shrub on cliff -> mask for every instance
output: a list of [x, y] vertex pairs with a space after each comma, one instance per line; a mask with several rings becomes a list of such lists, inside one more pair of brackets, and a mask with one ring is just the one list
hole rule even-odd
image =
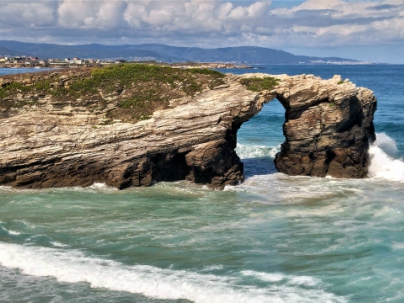
[[277, 79], [276, 79], [272, 77], [265, 77], [263, 78], [254, 77], [250, 78], [245, 78], [240, 80], [240, 83], [247, 87], [247, 89], [255, 92], [259, 92], [265, 90], [269, 90], [273, 89], [276, 85], [278, 85]]

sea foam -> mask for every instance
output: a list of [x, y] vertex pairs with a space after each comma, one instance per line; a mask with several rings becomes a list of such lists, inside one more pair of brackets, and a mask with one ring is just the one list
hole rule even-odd
[[[245, 275], [260, 277], [260, 273], [254, 272], [245, 272], [235, 276], [220, 276], [209, 274], [203, 274], [182, 270], [163, 269], [151, 266], [141, 265], [126, 265], [114, 261], [95, 258], [86, 256], [80, 251], [28, 246], [14, 244], [0, 243], [0, 264], [8, 268], [20, 269], [23, 274], [35, 276], [50, 276], [55, 278], [59, 281], [68, 283], [87, 282], [92, 287], [141, 294], [148, 297], [160, 299], [186, 299], [196, 303], [233, 302], [247, 302], [251, 303], [272, 302], [347, 302], [346, 298], [337, 296], [324, 290], [318, 285], [317, 280], [307, 277], [299, 278], [305, 281], [292, 283], [298, 278], [294, 276], [290, 278], [282, 277], [289, 282], [280, 285], [268, 283], [267, 287], [259, 288], [248, 283], [241, 284]], [[277, 279], [269, 279], [276, 283]]]
[[268, 157], [275, 158], [275, 156], [280, 150], [280, 145], [279, 145], [275, 147], [262, 146], [252, 145], [245, 145], [238, 143], [237, 146], [236, 151], [238, 155], [241, 159], [246, 159], [257, 158]]
[[[371, 162], [369, 168], [369, 177], [376, 179], [383, 179], [389, 181], [404, 182], [404, 162], [402, 158], [396, 159], [398, 151], [395, 140], [384, 133], [379, 133], [377, 136], [377, 140], [370, 146], [369, 151]], [[241, 159], [247, 159], [268, 157], [275, 158], [276, 153], [280, 152], [280, 145], [274, 147], [238, 144], [236, 150]]]
[[391, 155], [397, 154], [397, 149], [396, 144], [394, 140], [384, 133], [379, 133], [381, 134], [377, 134], [377, 139], [370, 147], [369, 151], [371, 162], [369, 169], [369, 177], [377, 179], [383, 179], [389, 181], [393, 181], [404, 182], [404, 163], [402, 159], [394, 159]]

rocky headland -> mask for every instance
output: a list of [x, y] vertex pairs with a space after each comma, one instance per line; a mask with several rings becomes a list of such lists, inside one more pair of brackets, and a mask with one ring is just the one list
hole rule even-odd
[[286, 139], [275, 160], [276, 169], [289, 175], [326, 176], [353, 178], [366, 177], [369, 163], [368, 145], [375, 139], [373, 117], [376, 107], [376, 99], [369, 89], [357, 87], [348, 80], [343, 81], [339, 75], [327, 80], [310, 75], [291, 76], [258, 74], [226, 75], [203, 69], [185, 70], [137, 64], [127, 64], [107, 68], [62, 70], [0, 77], [0, 185], [33, 188], [73, 186], [88, 186], [98, 181], [121, 189], [132, 186], [149, 186], [155, 182], [185, 180], [218, 188], [243, 182], [243, 165], [236, 153], [237, 131], [242, 124], [258, 113], [266, 102], [278, 99], [286, 109], [283, 131]]

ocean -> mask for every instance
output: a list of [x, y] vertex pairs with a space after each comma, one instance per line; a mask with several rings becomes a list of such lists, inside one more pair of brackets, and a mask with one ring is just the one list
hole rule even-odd
[[[242, 185], [226, 187], [222, 192], [186, 182], [160, 183], [148, 188], [133, 188], [119, 191], [98, 183], [86, 188], [27, 190], [0, 187], [0, 302], [70, 302], [215, 303], [244, 302], [248, 303], [361, 302], [404, 302], [404, 65], [278, 65], [255, 70], [223, 70], [232, 73], [261, 72], [276, 74], [312, 74], [327, 78], [339, 74], [357, 84], [372, 89], [379, 101], [375, 119], [377, 140], [370, 150], [371, 158], [370, 177], [366, 179], [348, 179], [292, 177], [277, 172], [272, 162], [283, 141], [284, 110], [277, 100], [267, 103], [260, 113], [242, 126], [238, 133], [238, 153], [245, 165], [246, 180]], [[0, 74], [10, 72], [0, 68]]]

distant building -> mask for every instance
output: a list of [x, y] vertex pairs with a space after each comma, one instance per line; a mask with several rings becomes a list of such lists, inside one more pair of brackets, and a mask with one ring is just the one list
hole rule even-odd
[[13, 63], [20, 63], [24, 61], [26, 59], [22, 57], [15, 57]]
[[70, 60], [70, 64], [74, 64], [79, 65], [83, 64], [83, 60], [82, 60], [78, 58], [74, 58], [73, 60]]

